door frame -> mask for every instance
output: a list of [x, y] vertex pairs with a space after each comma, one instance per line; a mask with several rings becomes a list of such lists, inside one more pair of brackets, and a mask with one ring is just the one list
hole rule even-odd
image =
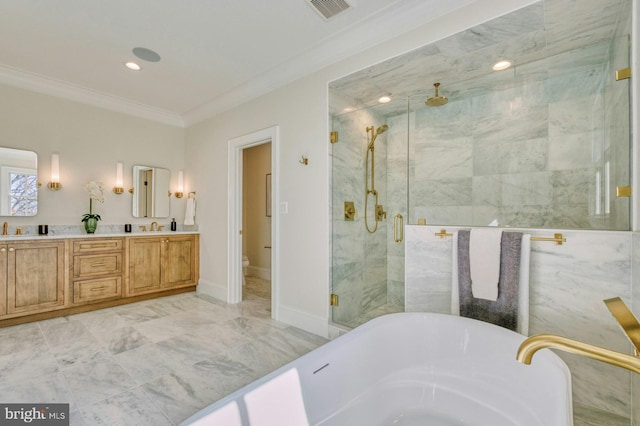
[[271, 142], [272, 205], [271, 228], [271, 313], [272, 319], [278, 319], [279, 295], [279, 222], [280, 218], [279, 211], [279, 127], [277, 125], [232, 139], [228, 141], [228, 262], [227, 269], [228, 279], [227, 302], [233, 304], [242, 302], [242, 189], [243, 149]]

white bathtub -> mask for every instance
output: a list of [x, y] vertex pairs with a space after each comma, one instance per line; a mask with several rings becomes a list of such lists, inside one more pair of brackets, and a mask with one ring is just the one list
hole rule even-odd
[[256, 425], [368, 425], [486, 425], [559, 426], [573, 425], [570, 374], [565, 364], [550, 350], [537, 352], [531, 366], [516, 362], [516, 351], [524, 336], [490, 324], [450, 315], [422, 313], [402, 313], [383, 316], [369, 322], [273, 372], [206, 408], [185, 421], [184, 425], [214, 424], [227, 426]]

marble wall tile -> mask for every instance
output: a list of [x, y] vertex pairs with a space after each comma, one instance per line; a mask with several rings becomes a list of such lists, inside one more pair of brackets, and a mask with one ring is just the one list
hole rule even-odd
[[[632, 233], [626, 232], [560, 230], [568, 241], [561, 246], [546, 242], [532, 242], [530, 282], [530, 334], [553, 333], [623, 352], [629, 351], [628, 342], [602, 301], [608, 298], [619, 296], [629, 303], [632, 299], [632, 262]], [[406, 311], [450, 312], [451, 262], [451, 239], [441, 240], [433, 236], [433, 227], [407, 226], [405, 263]], [[573, 374], [574, 400], [578, 403], [621, 415], [629, 416], [631, 376], [628, 372], [574, 356], [562, 355]], [[528, 229], [532, 234], [544, 236], [545, 231]], [[450, 233], [456, 228], [447, 227]]]
[[551, 204], [553, 189], [551, 181], [551, 174], [547, 172], [537, 172], [539, 173], [517, 174], [511, 174], [503, 175], [502, 180], [502, 205], [507, 206], [547, 205]]
[[[630, 308], [636, 317], [636, 318], [640, 318], [640, 233], [636, 232], [632, 232], [632, 295]], [[632, 386], [631, 390], [632, 402], [632, 419], [635, 424], [640, 424], [640, 403], [639, 399], [640, 393], [640, 375], [632, 375]]]
[[556, 132], [551, 132], [549, 136], [549, 145], [548, 166], [549, 170], [565, 170], [570, 169], [583, 168], [588, 165], [593, 164], [594, 160], [594, 152], [602, 143], [602, 141], [594, 141], [594, 138], [602, 133], [586, 132], [581, 132], [569, 134], [560, 134]]
[[602, 89], [602, 67], [598, 68], [592, 69], [570, 74], [564, 74], [556, 76], [551, 76], [546, 82], [546, 87], [545, 91], [549, 103], [551, 103], [578, 98], [591, 96], [595, 93], [600, 93]]
[[437, 179], [416, 181], [412, 187], [411, 192], [416, 198], [416, 203], [420, 201], [431, 206], [464, 206], [471, 205], [472, 193], [472, 177]]
[[468, 53], [480, 50], [489, 46], [508, 41], [525, 33], [534, 32], [544, 27], [544, 11], [542, 2], [539, 2], [519, 10], [517, 14], [512, 14], [494, 19], [486, 23], [476, 26], [472, 29], [464, 31], [453, 36], [440, 41], [437, 44], [441, 52], [451, 57], [461, 56]]
[[457, 138], [446, 140], [451, 144], [448, 146], [431, 146], [427, 143], [418, 145], [415, 150], [415, 157], [411, 160], [420, 165], [416, 170], [415, 179], [418, 181], [434, 179], [469, 177], [473, 175], [473, 162], [472, 138]]
[[506, 142], [534, 140], [534, 139], [547, 138], [549, 129], [548, 126], [549, 112], [547, 106], [543, 106], [530, 108], [519, 108], [516, 110], [490, 116], [474, 121], [473, 133], [474, 139], [474, 148], [495, 144], [502, 144]]
[[547, 29], [550, 33], [547, 39], [548, 48], [551, 53], [565, 51], [586, 44], [584, 39], [589, 40], [589, 44], [610, 38], [611, 34], [611, 28], [615, 26], [623, 6], [622, 2], [615, 0], [587, 0], [573, 3], [559, 2], [545, 2], [545, 21]]

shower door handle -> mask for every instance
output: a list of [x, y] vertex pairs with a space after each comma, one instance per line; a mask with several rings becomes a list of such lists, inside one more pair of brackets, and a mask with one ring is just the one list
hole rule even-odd
[[397, 214], [394, 218], [394, 240], [397, 244], [398, 243], [402, 242], [404, 237], [403, 221], [403, 217], [401, 214]]

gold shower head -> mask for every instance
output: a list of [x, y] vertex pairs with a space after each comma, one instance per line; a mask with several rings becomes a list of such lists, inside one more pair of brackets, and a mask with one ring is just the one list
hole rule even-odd
[[380, 126], [376, 129], [376, 134], [378, 135], [383, 133], [387, 131], [388, 129], [388, 125], [384, 124]]
[[440, 83], [434, 83], [435, 91], [435, 96], [433, 97], [428, 98], [425, 102], [426, 105], [430, 107], [437, 107], [442, 106], [448, 103], [448, 98], [443, 96], [439, 96], [439, 89]]

